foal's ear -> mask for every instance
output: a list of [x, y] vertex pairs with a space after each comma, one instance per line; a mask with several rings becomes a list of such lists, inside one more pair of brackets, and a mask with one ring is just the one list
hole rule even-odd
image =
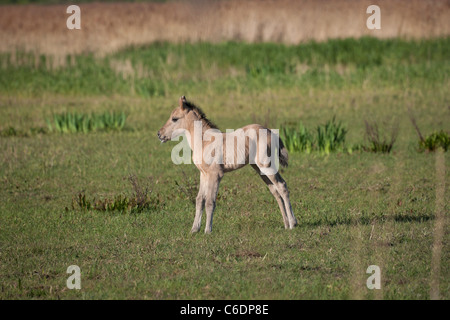
[[183, 111], [185, 109], [188, 107], [184, 104], [187, 102], [185, 96], [181, 96], [179, 100], [179, 105]]

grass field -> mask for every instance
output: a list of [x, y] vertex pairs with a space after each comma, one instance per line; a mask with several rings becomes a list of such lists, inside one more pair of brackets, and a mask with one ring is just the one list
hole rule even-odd
[[[412, 111], [423, 134], [449, 129], [450, 117], [449, 83], [450, 65], [450, 38], [410, 41], [363, 38], [359, 40], [348, 39], [298, 45], [225, 43], [172, 44], [160, 43], [142, 47], [132, 47], [100, 58], [89, 55], [72, 55], [56, 66], [48, 57], [21, 53], [0, 55], [0, 180], [0, 299], [331, 299], [429, 299], [431, 295], [443, 299], [450, 299], [448, 209], [449, 154], [418, 152], [418, 137], [408, 117], [408, 106]], [[173, 165], [170, 156], [174, 143], [160, 144], [155, 133], [165, 122], [180, 95], [185, 95], [200, 105], [209, 117], [223, 130], [259, 121], [277, 129], [281, 124], [302, 122], [311, 128], [335, 117], [348, 128], [347, 143], [354, 144], [365, 143], [365, 120], [377, 121], [384, 129], [394, 120], [398, 120], [399, 134], [391, 154], [379, 154], [360, 151], [332, 153], [328, 155], [291, 153], [289, 167], [281, 172], [290, 187], [291, 202], [300, 226], [291, 231], [284, 230], [278, 206], [258, 176], [249, 167], [226, 175], [221, 184], [212, 235], [190, 234], [195, 209], [191, 200], [199, 179], [195, 166]], [[47, 132], [45, 119], [55, 113], [123, 111], [127, 114], [125, 127], [121, 131], [63, 134]], [[81, 191], [89, 198], [112, 198], [118, 195], [132, 195], [129, 175], [135, 175], [143, 186], [148, 185], [156, 205], [139, 213], [83, 210], [71, 204]], [[369, 290], [366, 286], [368, 265], [381, 266], [382, 290]], [[66, 288], [67, 267], [77, 264], [81, 270], [81, 291]]]

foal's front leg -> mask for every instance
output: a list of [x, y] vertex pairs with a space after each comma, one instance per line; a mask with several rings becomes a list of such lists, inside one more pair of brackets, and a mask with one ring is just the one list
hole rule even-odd
[[206, 197], [205, 202], [206, 220], [205, 233], [211, 233], [212, 231], [213, 213], [215, 208], [218, 191], [220, 182], [224, 174], [210, 174], [206, 177], [207, 182], [205, 186], [204, 184]]
[[204, 192], [205, 178], [203, 174], [201, 172], [200, 177], [200, 186], [198, 194], [196, 198], [196, 212], [194, 222], [192, 227], [191, 232], [194, 233], [199, 231], [201, 226], [201, 222], [203, 210], [204, 209], [206, 196]]

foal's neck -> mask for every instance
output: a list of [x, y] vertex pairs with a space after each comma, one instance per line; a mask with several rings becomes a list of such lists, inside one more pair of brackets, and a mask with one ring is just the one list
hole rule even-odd
[[197, 124], [197, 129], [195, 129], [195, 123], [196, 121], [200, 121], [202, 122], [201, 127], [201, 134], [202, 146], [204, 142], [203, 136], [206, 131], [210, 129], [214, 129], [217, 130], [217, 129], [211, 126], [209, 122], [205, 119], [201, 118], [196, 118], [196, 119], [189, 123], [188, 127], [187, 129], [190, 134], [189, 144], [190, 148], [194, 151], [194, 140], [195, 134], [199, 135], [199, 133], [194, 131], [199, 129], [198, 125]]

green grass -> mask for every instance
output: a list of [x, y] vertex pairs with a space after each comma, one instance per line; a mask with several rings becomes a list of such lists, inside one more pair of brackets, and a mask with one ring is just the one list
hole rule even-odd
[[[7, 130], [0, 137], [0, 280], [0, 299], [348, 299], [352, 298], [425, 299], [430, 298], [431, 260], [435, 225], [436, 181], [435, 153], [417, 152], [417, 134], [407, 115], [410, 106], [423, 133], [446, 130], [450, 122], [448, 90], [449, 39], [410, 42], [398, 40], [350, 39], [289, 47], [271, 44], [157, 44], [142, 48], [133, 48], [101, 59], [77, 55], [75, 66], [53, 70], [24, 64], [20, 66], [8, 64], [0, 74], [0, 130]], [[174, 143], [160, 144], [155, 133], [167, 120], [179, 97], [183, 94], [199, 104], [221, 129], [241, 127], [251, 122], [254, 115], [263, 115], [269, 108], [276, 117], [276, 128], [285, 123], [303, 123], [308, 129], [324, 123], [335, 115], [347, 128], [346, 145], [361, 143], [365, 133], [365, 119], [381, 122], [387, 119], [398, 119], [399, 132], [394, 149], [388, 154], [363, 152], [319, 154], [289, 153], [289, 166], [281, 172], [289, 187], [292, 206], [300, 225], [292, 231], [285, 231], [277, 204], [260, 178], [248, 167], [225, 176], [220, 186], [212, 234], [189, 234], [195, 211], [189, 190], [193, 181], [198, 183], [199, 173], [193, 165], [176, 166], [169, 160]], [[99, 113], [105, 110], [124, 111], [131, 130], [92, 132], [88, 134], [12, 134], [11, 126], [18, 133], [46, 127], [45, 117], [66, 112]], [[141, 210], [85, 210], [71, 207], [74, 198], [82, 192], [87, 201], [135, 197], [129, 181], [130, 174], [150, 182], [149, 189], [158, 205]], [[444, 230], [440, 275], [440, 294], [443, 299], [450, 299], [449, 234], [447, 225]], [[366, 289], [368, 265], [380, 265], [382, 274], [382, 290], [376, 292]], [[81, 267], [81, 291], [66, 289], [67, 269], [71, 264]], [[109, 67], [111, 59], [131, 60], [137, 75], [118, 75]], [[449, 160], [447, 152], [444, 156], [446, 190], [448, 194]], [[299, 65], [295, 73], [290, 65]], [[445, 201], [444, 213], [450, 209]]]
[[218, 44], [200, 43], [191, 45], [158, 43], [143, 47], [134, 47], [104, 58], [96, 58], [91, 55], [69, 56], [65, 67], [55, 66], [52, 58], [43, 56], [36, 58], [33, 54], [19, 53], [14, 57], [9, 54], [0, 54], [0, 63], [4, 72], [0, 72], [0, 92], [32, 96], [41, 95], [44, 91], [56, 94], [92, 96], [113, 94], [152, 97], [178, 95], [182, 92], [199, 93], [207, 91], [218, 95], [226, 91], [236, 91], [248, 94], [257, 92], [264, 88], [300, 89], [304, 93], [311, 88], [344, 89], [368, 87], [377, 88], [395, 86], [399, 88], [431, 86], [446, 81], [450, 68], [447, 63], [450, 38], [415, 41], [393, 40], [380, 40], [372, 38], [332, 40], [325, 43], [312, 42], [295, 46], [288, 46], [276, 44], [256, 44], [226, 43]]

